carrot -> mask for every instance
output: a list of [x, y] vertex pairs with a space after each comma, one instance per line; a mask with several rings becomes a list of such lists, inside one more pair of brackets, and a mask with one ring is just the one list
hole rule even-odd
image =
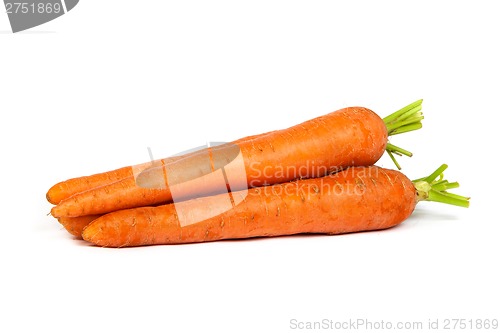
[[110, 184], [128, 177], [133, 176], [132, 168], [129, 166], [103, 173], [96, 174], [96, 175], [73, 178], [56, 184], [50, 188], [46, 195], [46, 199], [53, 204], [58, 204], [63, 200], [77, 193], [90, 189]]
[[[137, 169], [142, 167], [144, 165], [140, 165], [123, 167], [118, 169], [92, 175], [69, 179], [58, 183], [52, 186], [48, 191], [46, 195], [46, 200], [55, 205], [59, 204], [62, 201], [76, 194], [90, 190], [134, 177], [134, 171]], [[183, 157], [181, 156], [174, 156], [163, 160], [164, 162], [168, 161], [170, 162]], [[252, 139], [259, 135], [244, 137], [236, 142], [240, 142]], [[266, 135], [266, 133], [261, 134], [262, 135]]]
[[74, 217], [76, 218], [66, 217], [61, 217], [57, 219], [61, 224], [70, 234], [74, 236], [78, 239], [82, 239], [82, 232], [84, 228], [94, 220], [101, 216], [99, 215], [88, 215], [90, 216]]
[[83, 230], [83, 239], [96, 245], [106, 247], [119, 247], [164, 244], [173, 244], [268, 236], [276, 236], [309, 233], [337, 234], [390, 228], [400, 223], [410, 216], [418, 202], [423, 200], [436, 201], [467, 207], [468, 198], [448, 193], [447, 189], [457, 187], [458, 184], [436, 179], [446, 168], [445, 164], [430, 176], [413, 182], [399, 171], [383, 169], [375, 166], [350, 168], [340, 172], [320, 178], [302, 180], [230, 193], [236, 205], [224, 205], [228, 200], [228, 194], [197, 198], [187, 201], [155, 207], [144, 207], [113, 212], [96, 219]]
[[[386, 150], [398, 166], [393, 154], [412, 156], [410, 152], [388, 143], [388, 136], [403, 133], [421, 128], [421, 99], [383, 119], [367, 108], [359, 107], [345, 108], [286, 129], [273, 132], [244, 141], [231, 143], [203, 150], [175, 160], [161, 160], [139, 173], [134, 180], [128, 178], [119, 182], [77, 194], [59, 203], [51, 212], [53, 216], [78, 216], [107, 213], [112, 211], [189, 199], [198, 196], [220, 193], [229, 189], [233, 191], [247, 188], [286, 182], [298, 178], [320, 177], [332, 172], [352, 166], [365, 166], [374, 164]], [[226, 182], [222, 187], [215, 172], [224, 169]], [[240, 155], [244, 166], [244, 172], [238, 168], [238, 163], [228, 163], [236, 159]], [[236, 181], [231, 184], [228, 180], [229, 176]]]

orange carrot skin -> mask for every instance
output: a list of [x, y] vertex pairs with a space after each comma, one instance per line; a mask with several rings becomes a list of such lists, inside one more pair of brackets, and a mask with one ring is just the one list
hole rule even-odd
[[[374, 164], [384, 153], [387, 143], [388, 135], [386, 126], [382, 119], [371, 110], [361, 107], [348, 107], [305, 122], [301, 124], [242, 142], [235, 142], [234, 146], [238, 146], [244, 159], [247, 182], [244, 187], [255, 187], [274, 184], [301, 178], [319, 177], [352, 166], [366, 166]], [[177, 175], [176, 183], [182, 183], [212, 172], [209, 168], [202, 169], [204, 155], [192, 155], [190, 159], [182, 159], [166, 163], [162, 166], [146, 170], [139, 175], [138, 182], [141, 176], [147, 176], [160, 182], [145, 182], [157, 187], [169, 185], [171, 170], [183, 170]], [[221, 167], [225, 168], [226, 173], [239, 173], [224, 163], [232, 160], [233, 147], [223, 146], [218, 146], [207, 149], [212, 163], [216, 170]], [[164, 174], [170, 175], [165, 180]]]
[[[374, 164], [384, 153], [388, 138], [387, 129], [382, 119], [371, 110], [360, 107], [349, 107], [283, 130], [276, 131], [241, 142], [236, 141], [243, 157], [246, 175], [241, 176], [248, 181], [245, 187], [254, 187], [285, 182], [300, 178], [318, 177], [351, 166], [365, 166]], [[177, 183], [185, 183], [180, 199], [188, 199], [200, 194], [206, 195], [216, 193], [216, 185], [209, 183], [202, 184], [200, 177], [214, 171], [198, 163], [202, 154], [194, 154], [187, 160], [175, 161], [166, 164], [164, 168], [151, 169], [158, 174], [153, 177], [163, 183], [164, 189], [151, 189], [138, 186], [131, 180], [124, 180], [122, 184], [113, 184], [78, 194], [63, 201], [51, 210], [52, 216], [77, 216], [108, 213], [112, 211], [171, 202], [172, 198], [168, 182], [163, 176], [176, 168], [176, 164], [182, 162], [178, 175], [185, 179], [179, 179]], [[224, 147], [215, 147], [208, 150], [211, 157], [219, 153], [224, 158]], [[225, 166], [226, 174], [237, 174], [240, 170], [232, 170]], [[190, 180], [194, 180], [191, 185]]]
[[[56, 184], [49, 189], [46, 195], [46, 199], [51, 203], [55, 205], [59, 204], [62, 201], [76, 194], [104, 186], [113, 184], [113, 183], [124, 180], [126, 182], [128, 178], [134, 178], [134, 166], [128, 166], [118, 169], [92, 175], [74, 178], [63, 181]], [[246, 140], [250, 140], [258, 136], [268, 135], [270, 132], [257, 135], [245, 137], [236, 142], [241, 142]], [[164, 159], [164, 161], [173, 161], [179, 158], [179, 156], [174, 156]]]
[[[273, 139], [267, 136], [255, 140], [252, 145], [240, 145], [243, 154], [246, 158], [246, 170], [249, 186], [259, 186], [279, 183], [299, 178], [308, 178], [322, 176], [328, 173], [353, 166], [369, 166], [377, 162], [384, 153], [387, 144], [388, 136], [386, 125], [378, 115], [369, 109], [361, 107], [348, 107], [308, 121], [277, 133]], [[281, 175], [281, 169], [299, 170], [298, 174]], [[263, 177], [263, 168], [267, 168], [265, 177]]]
[[[251, 189], [245, 197], [243, 191], [232, 193], [234, 199], [244, 198], [242, 202], [224, 213], [192, 224], [182, 225], [175, 207], [171, 204], [155, 207], [144, 207], [113, 212], [98, 218], [86, 227], [83, 232], [83, 239], [101, 247], [117, 247], [188, 243], [267, 236], [276, 236], [309, 233], [337, 234], [390, 228], [404, 221], [413, 211], [417, 202], [416, 191], [411, 181], [400, 172], [371, 166], [369, 167], [353, 167], [335, 174], [320, 178], [300, 180], [288, 183]], [[193, 215], [210, 213], [210, 201], [222, 196], [218, 195], [213, 197], [202, 197], [181, 203], [194, 208], [190, 211]]]
[[77, 193], [90, 189], [110, 184], [128, 177], [133, 177], [133, 171], [132, 167], [128, 166], [122, 168], [98, 174], [70, 179], [56, 184], [49, 189], [46, 195], [46, 199], [51, 203], [57, 205], [63, 200]]
[[74, 217], [76, 218], [66, 217], [62, 217], [58, 218], [59, 223], [72, 235], [78, 239], [82, 239], [82, 233], [84, 228], [88, 225], [94, 220], [102, 215], [89, 215], [91, 216]]

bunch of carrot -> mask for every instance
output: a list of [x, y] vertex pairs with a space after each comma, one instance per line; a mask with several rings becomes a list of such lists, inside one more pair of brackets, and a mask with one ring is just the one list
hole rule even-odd
[[386, 151], [400, 170], [394, 155], [412, 156], [411, 152], [387, 142], [390, 136], [420, 129], [423, 117], [419, 100], [382, 119], [371, 110], [361, 107], [348, 107], [285, 129], [245, 138], [217, 146], [136, 166], [130, 166], [98, 174], [66, 180], [51, 187], [47, 194], [47, 200], [54, 205], [50, 213], [73, 235], [100, 246], [115, 247], [199, 242], [241, 238], [288, 235], [300, 233], [318, 233], [333, 234], [389, 228], [402, 222], [411, 214], [419, 200], [434, 201], [467, 207], [470, 199], [447, 192], [459, 184], [441, 179], [445, 164], [427, 177], [411, 181], [400, 172], [373, 166]]

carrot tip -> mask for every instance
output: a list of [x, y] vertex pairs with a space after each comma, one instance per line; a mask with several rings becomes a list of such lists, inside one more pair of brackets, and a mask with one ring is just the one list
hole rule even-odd
[[51, 208], [50, 215], [51, 215], [56, 218], [58, 218], [62, 217], [62, 216], [59, 211], [58, 206], [55, 206]]

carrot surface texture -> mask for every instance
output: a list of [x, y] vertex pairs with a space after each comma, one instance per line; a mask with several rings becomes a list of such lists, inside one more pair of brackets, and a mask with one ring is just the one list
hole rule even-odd
[[84, 228], [94, 220], [101, 216], [99, 215], [87, 215], [89, 216], [73, 217], [75, 218], [69, 217], [62, 217], [58, 218], [58, 222], [72, 235], [78, 239], [82, 239], [82, 233]]
[[[46, 195], [46, 200], [55, 205], [59, 204], [62, 201], [76, 194], [114, 183], [120, 181], [134, 177], [134, 168], [137, 166], [127, 166], [118, 169], [92, 175], [69, 179], [58, 183], [52, 186], [48, 191]], [[182, 158], [182, 156], [174, 156], [161, 160], [165, 163], [171, 163], [176, 160]], [[235, 142], [241, 142], [252, 139], [257, 136], [250, 136], [241, 139]], [[270, 133], [264, 133], [263, 136]]]
[[83, 239], [101, 247], [120, 247], [150, 245], [188, 243], [270, 236], [279, 236], [306, 233], [337, 234], [384, 229], [398, 225], [410, 216], [419, 201], [435, 201], [465, 207], [469, 206], [469, 198], [450, 193], [446, 190], [458, 187], [458, 183], [451, 183], [442, 179], [442, 172], [448, 167], [444, 164], [428, 177], [412, 181], [400, 172], [374, 166], [362, 167], [353, 167], [321, 178], [307, 179], [231, 193], [233, 200], [240, 202], [222, 213], [217, 212], [221, 202], [228, 199], [226, 194], [198, 198], [182, 202], [155, 207], [144, 207], [118, 211], [104, 215], [90, 223], [83, 231]]
[[[175, 201], [224, 192], [228, 190], [232, 191], [287, 182], [295, 179], [320, 177], [353, 166], [366, 166], [374, 164], [386, 151], [400, 169], [394, 155], [412, 156], [410, 152], [388, 142], [388, 137], [422, 128], [421, 99], [403, 108], [383, 119], [369, 109], [362, 107], [348, 107], [289, 128], [202, 150], [179, 157], [153, 161], [150, 166], [119, 181], [77, 193], [61, 201], [50, 211], [54, 217], [73, 217], [106, 213], [124, 209], [168, 203], [173, 201], [172, 188], [177, 187]], [[205, 177], [223, 168], [226, 176], [230, 175], [241, 180], [235, 185], [226, 183], [222, 189], [213, 178]], [[244, 165], [243, 171], [231, 167], [235, 165], [230, 162], [239, 155]]]
[[46, 195], [46, 200], [53, 204], [59, 204], [62, 200], [66, 199], [75, 194], [99, 187], [111, 184], [129, 177], [133, 177], [133, 172], [132, 167], [128, 166], [114, 170], [89, 176], [74, 178], [58, 183], [51, 187]]

